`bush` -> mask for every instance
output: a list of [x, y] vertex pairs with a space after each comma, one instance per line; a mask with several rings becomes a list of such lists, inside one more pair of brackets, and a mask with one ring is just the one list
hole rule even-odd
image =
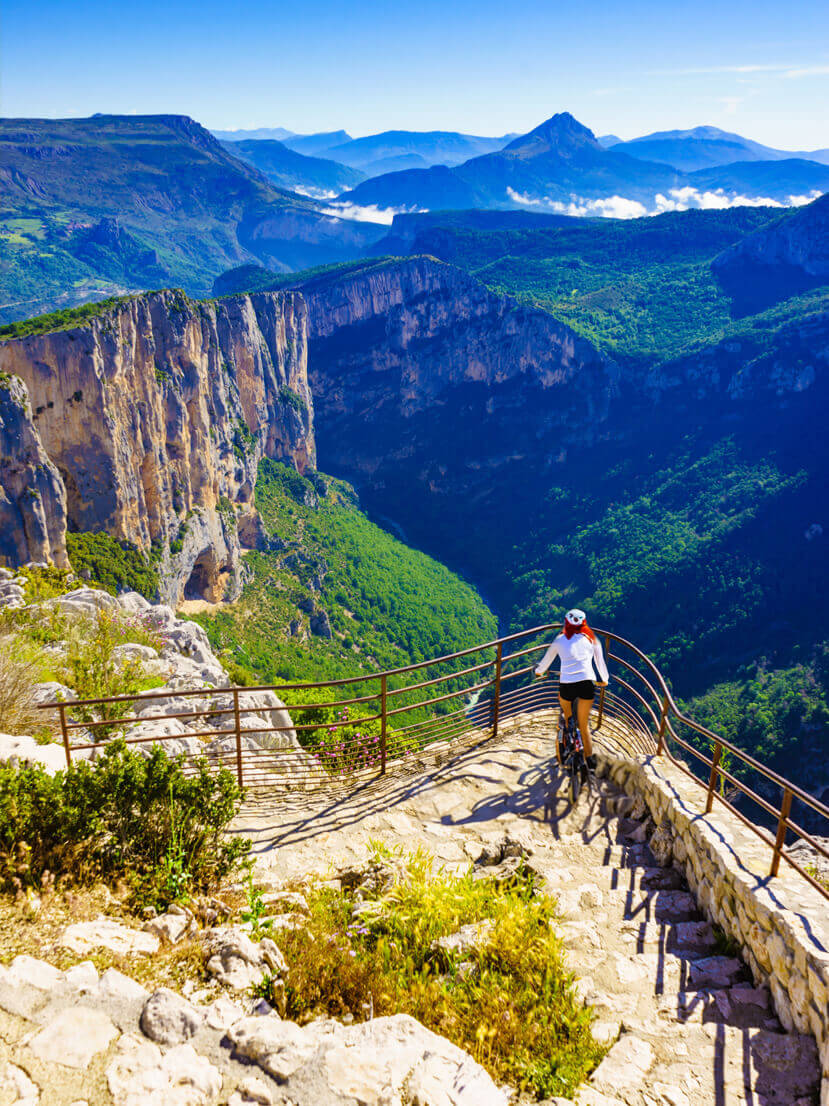
[[154, 561], [128, 542], [120, 542], [103, 532], [67, 533], [67, 551], [75, 572], [80, 575], [86, 574], [88, 579], [115, 595], [127, 590], [137, 591], [150, 601], [157, 598], [159, 580]]
[[[285, 990], [286, 1016], [298, 1020], [351, 1013], [356, 1019], [406, 1012], [471, 1053], [496, 1079], [542, 1098], [558, 1095], [570, 1096], [604, 1054], [590, 1033], [591, 1013], [578, 1002], [554, 928], [554, 901], [546, 895], [536, 895], [528, 872], [511, 886], [433, 871], [431, 859], [420, 853], [407, 858], [401, 880], [383, 897], [363, 892], [378, 903], [375, 911], [362, 910], [358, 919], [352, 920], [352, 903], [345, 894], [320, 888], [309, 894], [310, 917], [304, 927], [280, 933], [280, 947], [289, 966]], [[435, 939], [454, 933], [464, 924], [491, 920], [489, 936], [475, 951], [435, 956], [432, 946]], [[268, 980], [261, 990], [267, 998], [272, 986]]]
[[234, 776], [224, 769], [213, 775], [204, 759], [197, 762], [195, 774], [184, 775], [182, 757], [171, 759], [156, 745], [146, 757], [116, 741], [107, 746], [95, 763], [81, 762], [51, 777], [40, 767], [13, 768], [0, 765], [0, 878], [6, 886], [39, 886], [46, 872], [67, 883], [124, 880], [130, 888], [133, 904], [162, 907], [195, 893], [211, 893], [237, 867], [250, 845], [246, 839], [224, 839], [223, 832], [237, 811], [242, 796]]
[[[123, 659], [115, 655], [115, 649], [128, 641], [136, 641], [158, 648], [161, 643], [157, 635], [148, 629], [105, 609], [99, 609], [91, 619], [78, 619], [71, 625], [67, 658], [66, 681], [80, 699], [89, 699], [136, 694], [163, 681], [147, 677], [143, 662], [135, 659]], [[91, 707], [80, 706], [72, 710], [72, 716], [86, 723], [123, 717], [132, 704], [128, 701], [95, 705]], [[110, 727], [96, 727], [94, 731], [95, 741], [108, 736], [112, 731]]]

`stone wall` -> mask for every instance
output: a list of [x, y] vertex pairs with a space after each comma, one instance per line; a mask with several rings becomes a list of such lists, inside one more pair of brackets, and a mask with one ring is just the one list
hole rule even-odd
[[823, 1076], [820, 1106], [829, 1106], [829, 903], [783, 860], [779, 877], [769, 878], [772, 850], [718, 802], [710, 815], [704, 815], [705, 791], [665, 757], [654, 756], [625, 759], [606, 753], [601, 755], [600, 768], [629, 794], [642, 796], [657, 827], [650, 844], [659, 862], [682, 870], [704, 913], [738, 943], [757, 983], [768, 983], [779, 1019], [787, 1029], [813, 1034], [820, 1050]]

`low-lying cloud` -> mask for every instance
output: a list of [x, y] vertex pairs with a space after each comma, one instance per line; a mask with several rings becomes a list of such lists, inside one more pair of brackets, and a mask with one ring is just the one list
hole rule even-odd
[[396, 214], [407, 214], [421, 212], [429, 209], [412, 207], [390, 208], [381, 208], [376, 205], [360, 205], [342, 202], [343, 203], [333, 203], [321, 213], [355, 221], [387, 225], [391, 225]]
[[671, 211], [683, 211], [693, 209], [710, 210], [731, 208], [741, 206], [765, 206], [779, 208], [806, 205], [821, 196], [819, 189], [804, 195], [790, 195], [783, 201], [769, 197], [728, 194], [724, 189], [700, 190], [690, 186], [670, 190], [667, 194], [656, 193], [650, 206], [635, 200], [616, 195], [595, 199], [572, 196], [568, 203], [546, 196], [532, 196], [520, 193], [508, 187], [507, 195], [514, 203], [558, 214], [580, 217], [586, 216], [627, 219], [656, 215]]

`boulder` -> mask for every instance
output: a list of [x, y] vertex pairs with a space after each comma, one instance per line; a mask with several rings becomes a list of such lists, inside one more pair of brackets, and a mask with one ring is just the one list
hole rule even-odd
[[206, 1058], [197, 1054], [191, 1045], [183, 1044], [171, 1048], [163, 1054], [157, 1044], [126, 1033], [118, 1043], [115, 1057], [106, 1069], [107, 1084], [116, 1106], [212, 1106], [221, 1090], [222, 1078], [218, 1069]]
[[353, 1103], [415, 1103], [419, 1106], [506, 1106], [509, 1097], [467, 1053], [429, 1030], [408, 1015], [399, 1014], [348, 1027], [332, 1021], [320, 1021], [301, 1027], [273, 1016], [245, 1018], [230, 1028], [227, 1035], [239, 1055], [255, 1063], [282, 1084], [290, 1100], [329, 1106]]
[[161, 1045], [173, 1045], [182, 1044], [196, 1033], [203, 1023], [205, 1015], [185, 999], [168, 988], [160, 988], [147, 999], [140, 1016], [140, 1028], [146, 1037]]
[[55, 607], [63, 614], [88, 616], [96, 614], [100, 610], [118, 611], [119, 607], [118, 600], [107, 592], [87, 587], [82, 587], [50, 600], [46, 600], [43, 604], [44, 608]]
[[105, 948], [120, 955], [153, 954], [159, 950], [159, 938], [155, 935], [130, 928], [102, 915], [92, 921], [75, 923], [66, 928], [61, 935], [58, 942], [60, 946], [80, 954], [84, 954], [100, 948]]

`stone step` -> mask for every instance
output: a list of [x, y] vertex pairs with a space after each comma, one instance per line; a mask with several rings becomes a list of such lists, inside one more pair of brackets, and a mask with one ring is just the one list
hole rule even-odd
[[[635, 891], [639, 889], [650, 892], [658, 890], [680, 890], [685, 888], [685, 882], [681, 874], [674, 868], [647, 867], [621, 868], [605, 865], [592, 868], [589, 872], [589, 881], [597, 885], [604, 890]], [[544, 865], [532, 858], [531, 865], [544, 879], [546, 889], [552, 891], [569, 889], [585, 881], [585, 871], [579, 867], [557, 865]]]
[[[674, 923], [652, 923], [627, 920], [613, 930], [614, 943], [627, 955], [649, 952], [670, 952], [675, 955], [690, 959], [710, 955], [714, 950], [716, 942], [712, 927], [706, 921], [693, 921]], [[608, 946], [607, 924], [600, 925], [594, 918], [561, 922], [558, 930], [566, 947], [571, 949], [584, 948], [599, 948]]]
[[673, 923], [699, 921], [701, 917], [696, 901], [690, 892], [677, 890], [631, 891], [620, 889], [602, 889], [595, 883], [589, 882], [576, 887], [554, 890], [560, 916], [565, 920], [581, 920], [588, 911], [604, 910], [616, 919], [632, 920], [645, 924], [655, 922]]
[[[569, 968], [591, 981], [584, 998], [592, 1005], [602, 1005], [622, 1016], [627, 1012], [634, 1016], [638, 1008], [637, 1000], [646, 997], [663, 996], [678, 1007], [688, 1001], [686, 996], [702, 992], [708, 993], [729, 988], [744, 982], [745, 967], [738, 961], [722, 957], [691, 958], [667, 952], [647, 952], [631, 956], [615, 951], [579, 949], [568, 950], [567, 959]], [[595, 993], [605, 997], [601, 1001], [596, 1000]], [[624, 1000], [631, 1000], [633, 1005], [626, 1005]]]

